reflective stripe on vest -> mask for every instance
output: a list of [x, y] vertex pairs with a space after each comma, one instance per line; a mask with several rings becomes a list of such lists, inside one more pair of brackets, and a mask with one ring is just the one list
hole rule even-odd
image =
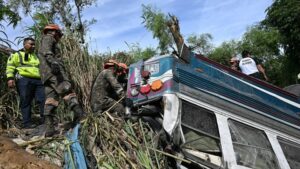
[[[19, 57], [19, 61], [21, 65], [22, 66], [17, 66], [20, 67], [34, 67], [39, 68], [39, 66], [32, 65], [24, 64], [21, 53], [18, 51], [17, 52]], [[24, 54], [25, 56], [25, 53]]]

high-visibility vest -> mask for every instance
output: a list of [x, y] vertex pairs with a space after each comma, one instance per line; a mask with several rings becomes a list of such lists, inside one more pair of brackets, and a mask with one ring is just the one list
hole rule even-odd
[[6, 70], [6, 75], [8, 79], [13, 79], [16, 74], [17, 73], [22, 76], [24, 77], [33, 78], [40, 78], [39, 65], [40, 63], [38, 57], [33, 53], [29, 54], [28, 52], [28, 58], [25, 58], [25, 52], [21, 51], [19, 51], [13, 54], [8, 58]]

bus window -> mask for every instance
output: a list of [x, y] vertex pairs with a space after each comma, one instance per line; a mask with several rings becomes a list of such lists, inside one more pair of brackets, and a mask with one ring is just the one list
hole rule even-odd
[[274, 153], [266, 135], [263, 131], [241, 123], [230, 119], [228, 121], [229, 126], [234, 149], [236, 157], [237, 164], [248, 167], [258, 169], [279, 169], [278, 161]]
[[280, 145], [287, 160], [289, 164], [291, 169], [300, 169], [300, 145], [284, 139], [279, 137], [278, 140]]
[[183, 149], [190, 154], [196, 157], [214, 164], [220, 166], [222, 162], [221, 157], [222, 155], [220, 145], [220, 141], [216, 118], [213, 112], [195, 105], [183, 100], [182, 101], [182, 116], [181, 120], [182, 128], [185, 140], [185, 142], [182, 146]]

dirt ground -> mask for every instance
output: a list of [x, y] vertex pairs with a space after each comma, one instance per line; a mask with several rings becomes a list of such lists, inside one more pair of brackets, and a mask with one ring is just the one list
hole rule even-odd
[[35, 156], [30, 154], [20, 147], [10, 139], [6, 137], [0, 136], [0, 169], [59, 169], [59, 167], [48, 162], [40, 159]]

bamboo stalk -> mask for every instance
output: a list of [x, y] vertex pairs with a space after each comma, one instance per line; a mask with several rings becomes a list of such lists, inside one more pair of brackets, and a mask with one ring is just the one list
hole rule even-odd
[[133, 164], [131, 160], [127, 158], [123, 149], [121, 148], [119, 148], [115, 146], [115, 147], [120, 153], [126, 161], [128, 161], [131, 166], [135, 169], [136, 169], [135, 165]]
[[[150, 158], [151, 156], [149, 150], [147, 147], [148, 147], [148, 144], [146, 140], [144, 131], [143, 130], [141, 119], [139, 120], [140, 128], [142, 132], [144, 143], [146, 147], [146, 153]], [[150, 162], [151, 168], [153, 168], [153, 164], [151, 159]]]
[[173, 158], [187, 163], [189, 164], [192, 162], [190, 161], [176, 156], [162, 151], [149, 147], [148, 147], [150, 150], [159, 152], [160, 153]]
[[104, 112], [110, 119], [114, 122], [115, 119], [109, 114], [109, 111], [122, 100], [126, 97], [124, 96], [121, 98], [116, 102], [109, 108]]

